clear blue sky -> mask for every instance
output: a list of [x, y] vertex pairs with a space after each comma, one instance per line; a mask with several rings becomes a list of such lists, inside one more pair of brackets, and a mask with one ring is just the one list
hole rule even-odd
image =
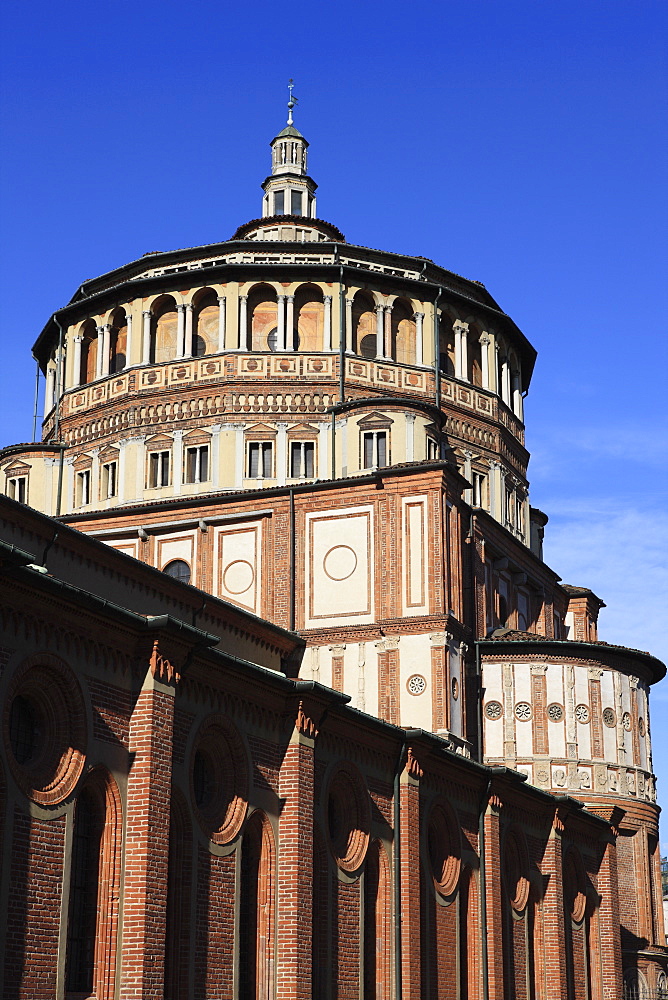
[[[2, 206], [0, 445], [31, 438], [34, 368], [29, 348], [51, 313], [67, 302], [81, 282], [149, 252], [227, 239], [239, 224], [260, 215], [260, 184], [269, 171], [269, 141], [285, 122], [286, 80], [294, 76], [299, 104], [295, 122], [311, 143], [310, 171], [319, 184], [319, 214], [341, 228], [351, 242], [426, 256], [459, 273], [482, 281], [539, 350], [539, 358], [526, 408], [533, 503], [550, 514], [545, 555], [567, 582], [591, 587], [609, 604], [601, 618], [601, 638], [646, 649], [667, 660], [666, 424], [668, 211], [667, 198], [668, 4], [663, 0], [448, 0], [412, 5], [391, 0], [336, 4], [149, 0], [51, 3], [5, 0], [0, 57], [3, 90], [1, 178]], [[668, 805], [668, 683], [653, 692], [653, 737], [661, 797]]]

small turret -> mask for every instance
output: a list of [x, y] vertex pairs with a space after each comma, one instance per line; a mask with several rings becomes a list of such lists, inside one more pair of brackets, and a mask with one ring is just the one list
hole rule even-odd
[[287, 126], [271, 141], [272, 155], [272, 174], [263, 183], [264, 196], [263, 200], [262, 217], [285, 216], [316, 218], [316, 204], [315, 193], [317, 185], [307, 174], [307, 156], [308, 142], [293, 125], [293, 109], [297, 102], [293, 95], [293, 84], [291, 79], [289, 85], [288, 117]]

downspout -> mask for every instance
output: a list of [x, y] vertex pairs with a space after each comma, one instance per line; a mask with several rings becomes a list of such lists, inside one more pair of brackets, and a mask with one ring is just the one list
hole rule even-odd
[[480, 806], [479, 813], [478, 845], [479, 849], [480, 912], [481, 953], [483, 1000], [489, 1000], [488, 965], [487, 918], [486, 883], [485, 842], [484, 820], [494, 775], [490, 775]]
[[407, 739], [404, 739], [397, 764], [394, 777], [394, 841], [393, 845], [394, 863], [393, 873], [394, 877], [394, 941], [395, 963], [395, 1000], [401, 1000], [402, 996], [402, 934], [401, 911], [401, 820], [400, 797], [400, 778], [407, 746]]
[[435, 403], [440, 412], [441, 404], [441, 384], [440, 361], [440, 339], [437, 306], [443, 291], [442, 286], [438, 286], [438, 293], [434, 302], [434, 347], [435, 361], [434, 365], [435, 375]]
[[295, 631], [296, 619], [296, 582], [295, 578], [296, 564], [296, 557], [295, 548], [296, 544], [295, 529], [295, 518], [294, 487], [289, 487], [290, 507], [290, 561], [289, 565], [290, 581], [290, 598], [289, 625], [290, 631]]
[[[63, 341], [64, 333], [62, 325], [54, 313], [54, 321], [58, 327], [59, 331], [58, 354], [56, 373], [56, 405], [54, 421], [54, 440], [59, 443], [60, 425], [60, 417], [62, 386], [63, 354]], [[58, 474], [57, 494], [55, 516], [60, 516], [61, 510], [64, 463], [64, 447], [61, 446], [60, 451]]]
[[[344, 403], [345, 391], [345, 338], [346, 334], [345, 327], [345, 300], [343, 284], [343, 266], [340, 262], [339, 267], [339, 369], [339, 389], [340, 403]], [[333, 411], [332, 416], [332, 457], [331, 461], [332, 467], [332, 479], [336, 479], [336, 417]], [[335, 248], [338, 257], [338, 243]]]

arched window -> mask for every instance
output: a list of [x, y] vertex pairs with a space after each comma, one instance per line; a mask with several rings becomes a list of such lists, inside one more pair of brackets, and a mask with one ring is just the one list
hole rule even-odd
[[189, 564], [182, 560], [177, 559], [171, 561], [163, 568], [163, 572], [167, 575], [183, 583], [190, 583], [191, 575]]
[[86, 321], [81, 331], [82, 340], [81, 347], [81, 357], [80, 384], [85, 384], [93, 381], [96, 377], [97, 353], [97, 327], [93, 319]]
[[251, 350], [258, 351], [276, 350], [276, 341], [278, 321], [277, 306], [277, 294], [271, 286], [264, 284], [253, 287], [248, 296], [248, 313], [250, 318], [251, 340]]
[[178, 319], [175, 301], [172, 296], [163, 296], [153, 304], [154, 328], [154, 334], [152, 340], [152, 362], [158, 363], [172, 360], [176, 358], [177, 350], [177, 339]]
[[94, 994], [97, 1000], [109, 1000], [113, 997], [116, 961], [117, 908], [120, 869], [119, 858], [120, 798], [115, 784], [109, 775], [99, 769], [89, 775], [75, 803], [70, 870], [66, 967], [65, 976], [67, 993]]
[[124, 309], [120, 308], [113, 311], [110, 322], [111, 327], [110, 336], [110, 373], [116, 373], [121, 371], [127, 366], [127, 317]]
[[413, 311], [409, 303], [402, 300], [396, 300], [393, 306], [391, 314], [391, 324], [392, 336], [391, 355], [393, 359], [402, 364], [414, 365], [416, 358], [416, 327]]
[[[295, 294], [294, 310], [295, 316], [295, 345], [301, 352], [319, 352], [323, 350], [324, 325], [324, 305], [322, 292], [320, 288], [314, 285], [303, 285], [298, 288]], [[287, 331], [288, 339], [292, 331]]]
[[249, 820], [242, 839], [241, 855], [239, 983], [239, 1000], [266, 1000], [273, 995], [274, 903], [274, 841], [270, 825], [263, 813], [256, 811]]
[[212, 289], [202, 289], [194, 299], [193, 336], [192, 352], [194, 357], [199, 357], [217, 352], [218, 347], [219, 325], [219, 307], [217, 293]]
[[467, 350], [468, 374], [468, 378], [473, 385], [482, 387], [482, 346], [480, 342], [480, 331], [473, 323], [469, 323]]
[[359, 292], [354, 296], [352, 315], [353, 313], [353, 349], [356, 354], [369, 358], [375, 358], [377, 353], [376, 348], [376, 314], [374, 302], [366, 292]]
[[449, 376], [454, 377], [455, 371], [455, 356], [453, 322], [452, 317], [445, 314], [440, 317], [439, 326], [439, 366], [441, 371]]

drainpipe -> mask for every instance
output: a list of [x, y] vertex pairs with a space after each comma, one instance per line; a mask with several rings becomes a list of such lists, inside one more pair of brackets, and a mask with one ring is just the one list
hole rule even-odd
[[[339, 387], [340, 403], [344, 403], [345, 391], [345, 337], [346, 333], [345, 328], [345, 299], [343, 283], [343, 266], [340, 262], [339, 267], [339, 314], [340, 318], [339, 329], [339, 365], [340, 369], [339, 380]], [[332, 471], [332, 479], [336, 479], [336, 419], [334, 411], [332, 414], [332, 445], [331, 449], [332, 455], [331, 461]], [[336, 246], [336, 252], [338, 257], [338, 243]]]
[[394, 887], [394, 919], [395, 985], [395, 1000], [402, 1000], [402, 949], [401, 898], [401, 828], [400, 791], [400, 778], [407, 747], [407, 740], [404, 739], [398, 759], [394, 777]]
[[289, 567], [290, 579], [290, 621], [289, 625], [290, 631], [294, 631], [296, 623], [296, 582], [295, 578], [296, 564], [296, 558], [295, 547], [296, 543], [295, 532], [295, 518], [294, 487], [289, 487], [290, 509], [290, 563]]
[[487, 918], [486, 883], [485, 842], [484, 820], [493, 778], [490, 774], [485, 791], [480, 804], [478, 837], [479, 855], [480, 908], [481, 956], [482, 972], [483, 1000], [489, 1000], [488, 965]]
[[441, 404], [441, 385], [440, 362], [440, 342], [437, 306], [443, 291], [442, 286], [438, 286], [438, 293], [434, 302], [434, 342], [435, 362], [434, 366], [435, 374], [435, 403], [440, 412]]

